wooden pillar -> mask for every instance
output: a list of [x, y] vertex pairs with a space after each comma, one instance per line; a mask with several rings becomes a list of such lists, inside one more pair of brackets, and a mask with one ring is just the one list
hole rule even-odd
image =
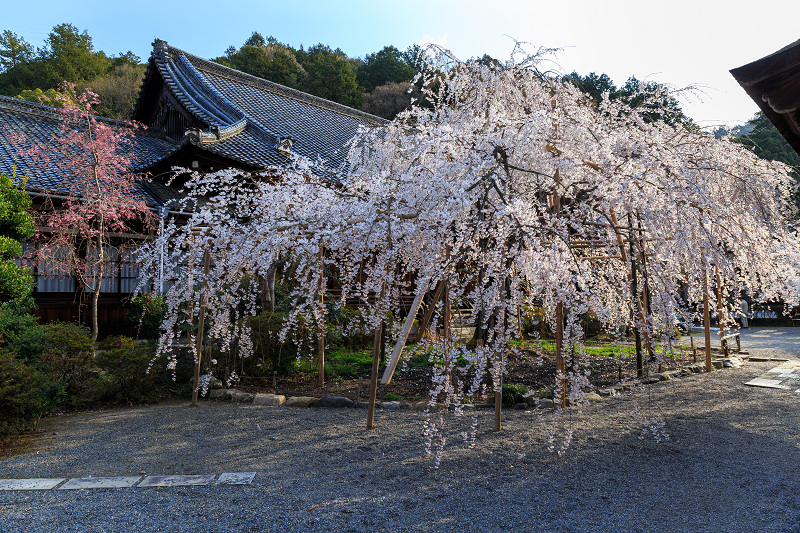
[[320, 317], [318, 327], [318, 384], [320, 387], [324, 386], [325, 356], [325, 330], [324, 307], [325, 280], [324, 269], [324, 248], [320, 243], [319, 254], [319, 266], [320, 270], [318, 287], [320, 310]]
[[206, 298], [207, 280], [210, 268], [210, 255], [207, 249], [204, 253], [204, 275], [202, 284], [200, 304], [198, 320], [198, 329], [195, 346], [196, 356], [194, 371], [194, 375], [192, 399], [192, 406], [198, 406], [199, 381], [201, 362], [201, 357], [203, 345], [204, 326], [206, 306]]

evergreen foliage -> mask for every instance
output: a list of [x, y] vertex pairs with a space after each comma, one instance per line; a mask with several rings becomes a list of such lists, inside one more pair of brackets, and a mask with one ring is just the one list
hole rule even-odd
[[416, 74], [416, 70], [395, 46], [386, 46], [382, 50], [366, 56], [363, 65], [359, 68], [357, 76], [358, 82], [366, 92], [371, 92], [380, 86], [390, 83], [410, 82]]
[[28, 269], [16, 264], [22, 255], [22, 248], [20, 242], [29, 239], [35, 231], [34, 221], [28, 211], [31, 206], [31, 200], [27, 193], [19, 186], [18, 182], [7, 174], [0, 172], [0, 303], [24, 297], [30, 293], [33, 279]]
[[21, 37], [8, 29], [0, 33], [0, 94], [16, 97], [59, 107], [57, 90], [60, 84], [66, 81], [74, 84], [82, 89], [92, 85], [105, 103], [97, 111], [112, 118], [125, 119], [129, 114], [142, 79], [144, 68], [140, 63], [141, 59], [130, 51], [116, 56], [108, 56], [104, 51], [95, 51], [92, 40], [87, 31], [81, 31], [72, 24], [64, 23], [55, 26], [46, 40], [44, 47], [36, 50]]
[[755, 154], [764, 159], [783, 162], [795, 169], [793, 174], [797, 180], [800, 167], [800, 157], [782, 136], [766, 116], [761, 111], [746, 123], [749, 133], [736, 137], [733, 141], [744, 145], [752, 150]]
[[670, 125], [682, 125], [694, 131], [698, 128], [691, 118], [684, 114], [677, 99], [661, 85], [652, 81], [645, 82], [638, 80], [635, 76], [631, 76], [622, 87], [618, 88], [607, 74], [603, 73], [599, 75], [593, 72], [583, 76], [574, 71], [561, 79], [570, 83], [589, 96], [595, 107], [599, 107], [605, 94], [610, 102], [618, 99], [634, 109], [642, 108], [641, 116], [645, 122], [651, 122], [662, 121]]

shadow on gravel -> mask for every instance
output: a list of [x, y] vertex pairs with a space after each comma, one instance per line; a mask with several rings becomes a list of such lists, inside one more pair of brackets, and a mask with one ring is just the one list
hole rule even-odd
[[[573, 442], [563, 457], [549, 451], [546, 425], [554, 415], [504, 411], [504, 432], [491, 432], [491, 412], [478, 411], [476, 448], [468, 448], [462, 432], [470, 430], [471, 417], [449, 418], [447, 448], [437, 471], [424, 456], [423, 413], [378, 411], [376, 431], [364, 431], [366, 410], [272, 408], [204, 402], [199, 408], [174, 404], [91, 413], [47, 421], [48, 430], [58, 432], [35, 453], [0, 461], [0, 477], [64, 477], [141, 474], [207, 474], [228, 471], [257, 471], [253, 485], [242, 487], [198, 487], [175, 489], [130, 489], [0, 494], [0, 513], [14, 531], [48, 531], [47, 524], [59, 524], [79, 530], [148, 530], [191, 531], [222, 528], [233, 531], [529, 531], [537, 529], [564, 531], [800, 531], [800, 421], [796, 393], [743, 387], [741, 382], [764, 370], [758, 366], [747, 370], [693, 377], [657, 386], [638, 398], [627, 396], [605, 400], [578, 413], [567, 412], [553, 442], [556, 450], [563, 441], [565, 428], [573, 429]], [[663, 419], [669, 439], [659, 444], [650, 436], [640, 439], [642, 425], [634, 413]]]

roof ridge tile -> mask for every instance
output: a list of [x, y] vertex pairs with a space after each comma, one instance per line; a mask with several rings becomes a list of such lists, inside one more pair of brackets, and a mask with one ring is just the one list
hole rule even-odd
[[[263, 89], [312, 105], [365, 121], [374, 125], [384, 125], [390, 123], [386, 119], [298, 90], [225, 66], [210, 60], [204, 59], [169, 45], [162, 40], [157, 43], [168, 49], [171, 54], [184, 55], [196, 70], [207, 70], [213, 74], [255, 87]], [[195, 61], [201, 64], [205, 68], [199, 68]]]

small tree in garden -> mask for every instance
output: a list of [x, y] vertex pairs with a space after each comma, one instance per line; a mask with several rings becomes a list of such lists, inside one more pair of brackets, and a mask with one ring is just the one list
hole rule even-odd
[[138, 233], [149, 225], [150, 215], [144, 202], [135, 196], [136, 175], [132, 173], [134, 132], [139, 126], [133, 123], [113, 123], [100, 119], [92, 113], [98, 102], [97, 96], [89, 90], [77, 95], [73, 84], [64, 83], [59, 90], [64, 96], [63, 108], [59, 110], [62, 120], [60, 130], [47, 144], [29, 146], [23, 154], [35, 160], [38, 169], [44, 174], [58, 168], [58, 174], [66, 177], [56, 190], [50, 192], [66, 197], [60, 204], [48, 206], [39, 216], [37, 260], [50, 266], [53, 274], [74, 273], [83, 289], [90, 293], [90, 310], [92, 339], [96, 341], [98, 333], [98, 302], [104, 274], [108, 274], [112, 252], [110, 234]]
[[[669, 349], [675, 319], [688, 315], [687, 304], [678, 297], [680, 284], [688, 284], [690, 302], [702, 301], [702, 282], [714, 268], [733, 290], [746, 286], [761, 298], [797, 298], [799, 242], [785, 222], [794, 211], [788, 200], [792, 182], [783, 165], [762, 161], [735, 144], [647, 116], [647, 98], [664, 99], [662, 90], [634, 94], [638, 108], [605, 97], [597, 104], [575, 87], [541, 68], [551, 50], [527, 56], [518, 48], [509, 62], [460, 62], [444, 50], [432, 49], [430, 69], [422, 75], [422, 96], [431, 106], [410, 108], [384, 129], [369, 131], [353, 142], [346, 174], [300, 160], [293, 167], [245, 177], [231, 171], [192, 177], [185, 191], [197, 210], [187, 226], [169, 225], [149, 254], [149, 265], [157, 265], [157, 250], [169, 244], [174, 265], [190, 265], [166, 296], [168, 307], [160, 349], [167, 352], [177, 330], [194, 315], [185, 311], [207, 301], [208, 337], [227, 349], [236, 342], [242, 355], [250, 353], [242, 316], [255, 312], [257, 296], [245, 281], [247, 275], [265, 275], [277, 259], [294, 261], [296, 274], [295, 305], [284, 330], [290, 333], [301, 315], [316, 321], [325, 319], [317, 298], [322, 247], [324, 264], [336, 267], [342, 288], [341, 304], [357, 298], [367, 308], [370, 325], [377, 329], [388, 310], [403, 314], [405, 294], [421, 294], [442, 286], [443, 302], [437, 306], [434, 321], [444, 326], [445, 335], [427, 346], [439, 361], [433, 367], [431, 407], [444, 402], [445, 408], [431, 413], [425, 427], [427, 449], [440, 461], [448, 407], [480, 394], [486, 374], [495, 391], [500, 391], [508, 353], [517, 334], [516, 311], [522, 305], [544, 305], [554, 331], [564, 332], [558, 344], [557, 400], [579, 404], [591, 376], [579, 367], [582, 347], [581, 315], [591, 311], [608, 330], [635, 328], [652, 349], [658, 336]], [[449, 304], [457, 299], [470, 304], [477, 333], [474, 345], [461, 345], [449, 332]], [[208, 274], [199, 266], [210, 256]]]
[[35, 229], [33, 219], [28, 211], [32, 205], [30, 197], [13, 178], [4, 173], [0, 173], [0, 302], [5, 302], [23, 297], [29, 294], [33, 280], [29, 270], [16, 264], [22, 253], [21, 241], [25, 241], [33, 236]]

